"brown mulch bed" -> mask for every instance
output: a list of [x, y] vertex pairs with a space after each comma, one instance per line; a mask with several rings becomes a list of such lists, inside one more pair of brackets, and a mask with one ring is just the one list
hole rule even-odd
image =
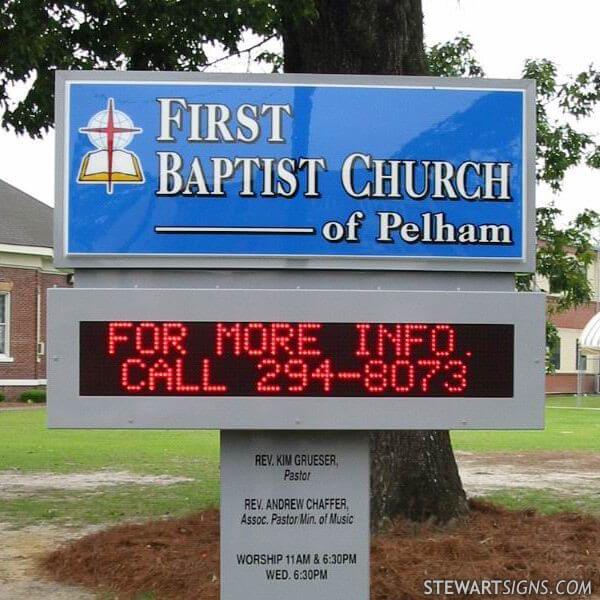
[[[417, 525], [401, 521], [384, 533], [373, 537], [371, 551], [371, 600], [407, 600], [433, 597], [424, 595], [424, 579], [572, 580], [591, 580], [595, 594], [600, 590], [600, 520], [580, 514], [539, 515], [534, 511], [507, 511], [482, 502], [471, 501], [471, 515], [463, 522], [441, 529], [431, 525]], [[185, 518], [117, 526], [85, 537], [65, 545], [45, 558], [42, 566], [47, 576], [61, 582], [116, 593], [120, 599], [131, 599], [142, 592], [153, 592], [157, 600], [219, 600], [219, 511], [207, 511]]]

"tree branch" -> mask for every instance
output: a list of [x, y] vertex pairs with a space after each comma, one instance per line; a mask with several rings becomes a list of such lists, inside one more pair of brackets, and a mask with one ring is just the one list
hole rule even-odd
[[278, 33], [274, 33], [255, 44], [249, 47], [219, 58], [210, 62], [205, 64], [201, 70], [204, 71], [208, 68], [218, 63], [226, 60], [235, 56], [239, 56], [245, 53], [249, 53], [253, 50], [263, 45], [272, 39], [278, 37]]

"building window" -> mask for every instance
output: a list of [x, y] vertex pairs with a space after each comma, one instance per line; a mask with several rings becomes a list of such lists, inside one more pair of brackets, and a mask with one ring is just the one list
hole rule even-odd
[[560, 286], [558, 281], [554, 278], [550, 277], [548, 282], [549, 292], [549, 293], [553, 295], [557, 295], [561, 293], [562, 291], [561, 286]]
[[8, 293], [0, 293], [0, 359], [9, 357], [9, 337], [10, 333], [9, 329], [10, 321], [10, 297]]
[[580, 347], [578, 339], [576, 342], [576, 359], [575, 357], [576, 370], [580, 370], [585, 371], [587, 370], [587, 355], [579, 355]]
[[550, 348], [550, 363], [555, 371], [560, 370], [561, 362], [560, 358], [561, 342], [560, 338], [556, 338], [555, 342]]

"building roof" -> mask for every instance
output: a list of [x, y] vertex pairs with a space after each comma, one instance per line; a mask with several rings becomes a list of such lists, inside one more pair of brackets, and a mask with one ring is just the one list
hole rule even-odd
[[53, 248], [52, 220], [53, 209], [47, 205], [0, 179], [0, 244], [42, 247]]
[[595, 356], [600, 355], [600, 312], [590, 319], [590, 321], [585, 326], [579, 339], [579, 346], [582, 354]]

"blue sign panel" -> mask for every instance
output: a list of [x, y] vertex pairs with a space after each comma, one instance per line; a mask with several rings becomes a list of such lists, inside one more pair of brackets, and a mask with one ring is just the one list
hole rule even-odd
[[485, 264], [505, 264], [501, 270], [524, 270], [528, 245], [526, 86], [491, 87], [480, 82], [469, 87], [424, 85], [403, 77], [400, 84], [390, 84], [390, 77], [360, 84], [319, 81], [293, 82], [275, 77], [258, 80], [171, 79], [129, 74], [125, 81], [105, 73], [102, 79], [68, 79], [64, 84], [63, 170], [59, 186], [63, 220], [62, 264], [73, 265], [79, 260], [114, 257], [121, 265], [140, 266], [150, 256], [157, 267], [164, 258], [201, 257], [206, 265], [218, 257], [291, 260], [329, 259], [343, 267], [359, 268], [365, 258], [391, 268], [435, 261]]

